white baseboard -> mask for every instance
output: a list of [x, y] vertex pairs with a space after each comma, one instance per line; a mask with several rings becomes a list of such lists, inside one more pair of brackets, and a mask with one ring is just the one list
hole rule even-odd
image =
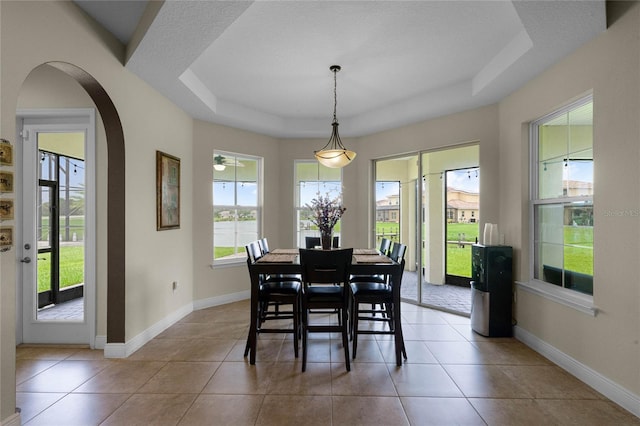
[[230, 303], [248, 299], [252, 296], [249, 289], [241, 292], [220, 296], [203, 299], [194, 301], [194, 310], [198, 310]]
[[14, 413], [14, 414], [5, 419], [1, 421], [0, 422], [0, 426], [21, 426], [21, 417], [20, 413]]
[[193, 311], [193, 302], [188, 304], [170, 314], [159, 321], [130, 340], [125, 343], [105, 343], [104, 348], [104, 354], [105, 358], [126, 358], [162, 332]]
[[246, 291], [215, 297], [195, 301], [186, 305], [159, 321], [130, 340], [125, 343], [106, 343], [106, 336], [96, 336], [95, 341], [95, 349], [103, 349], [105, 358], [126, 358], [162, 332], [193, 311], [230, 303], [250, 298], [250, 290]]
[[106, 335], [97, 335], [96, 337], [95, 335], [94, 345], [94, 349], [100, 349], [104, 350], [105, 349], [106, 341]]
[[614, 402], [627, 410], [636, 416], [640, 418], [640, 396], [636, 395], [589, 367], [583, 364], [554, 347], [521, 327], [515, 326], [514, 329], [515, 337], [568, 372], [587, 384]]

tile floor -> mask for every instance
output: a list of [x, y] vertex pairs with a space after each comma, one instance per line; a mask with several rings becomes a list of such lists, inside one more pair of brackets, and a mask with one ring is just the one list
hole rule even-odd
[[364, 336], [359, 339], [358, 355], [349, 374], [345, 371], [339, 339], [329, 335], [311, 335], [308, 369], [302, 374], [299, 359], [294, 358], [290, 335], [268, 334], [260, 336], [256, 365], [251, 366], [243, 356], [248, 323], [248, 300], [193, 312], [155, 338], [127, 359], [104, 359], [101, 351], [70, 347], [17, 347], [17, 397], [24, 425], [284, 425], [288, 424], [321, 425], [443, 425], [456, 424], [479, 425], [640, 425], [640, 420], [514, 339], [508, 338], [484, 338], [470, 331], [468, 318], [403, 303], [403, 326], [409, 359], [402, 367], [395, 367], [391, 336]]

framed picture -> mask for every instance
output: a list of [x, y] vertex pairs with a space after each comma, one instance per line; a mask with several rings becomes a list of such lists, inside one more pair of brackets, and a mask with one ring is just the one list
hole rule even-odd
[[0, 172], [0, 192], [11, 193], [13, 192], [13, 173], [11, 172]]
[[0, 248], [8, 248], [12, 246], [13, 244], [13, 227], [0, 227]]
[[12, 199], [0, 198], [0, 220], [14, 220], [14, 200]]
[[0, 165], [13, 165], [13, 147], [5, 138], [0, 141]]
[[165, 153], [158, 151], [156, 153], [156, 173], [157, 217], [157, 230], [179, 229], [180, 225], [180, 159]]

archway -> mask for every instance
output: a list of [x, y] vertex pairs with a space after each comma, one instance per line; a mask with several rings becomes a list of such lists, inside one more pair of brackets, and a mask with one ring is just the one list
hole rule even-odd
[[47, 64], [67, 74], [80, 84], [93, 101], [101, 116], [105, 128], [108, 156], [107, 226], [109, 231], [108, 236], [107, 263], [107, 343], [125, 343], [125, 160], [124, 137], [121, 122], [115, 106], [106, 91], [95, 78], [82, 69], [72, 64], [63, 62], [47, 62]]

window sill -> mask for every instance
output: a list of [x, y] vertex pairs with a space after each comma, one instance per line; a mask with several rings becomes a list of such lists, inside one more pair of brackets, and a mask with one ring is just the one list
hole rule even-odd
[[211, 269], [219, 269], [232, 267], [236, 267], [245, 265], [246, 267], [246, 256], [244, 259], [221, 262], [217, 262], [209, 265]]
[[522, 290], [540, 296], [594, 317], [598, 314], [598, 308], [594, 305], [592, 296], [579, 293], [572, 290], [568, 290], [539, 280], [533, 280], [526, 282], [516, 281], [517, 287]]

